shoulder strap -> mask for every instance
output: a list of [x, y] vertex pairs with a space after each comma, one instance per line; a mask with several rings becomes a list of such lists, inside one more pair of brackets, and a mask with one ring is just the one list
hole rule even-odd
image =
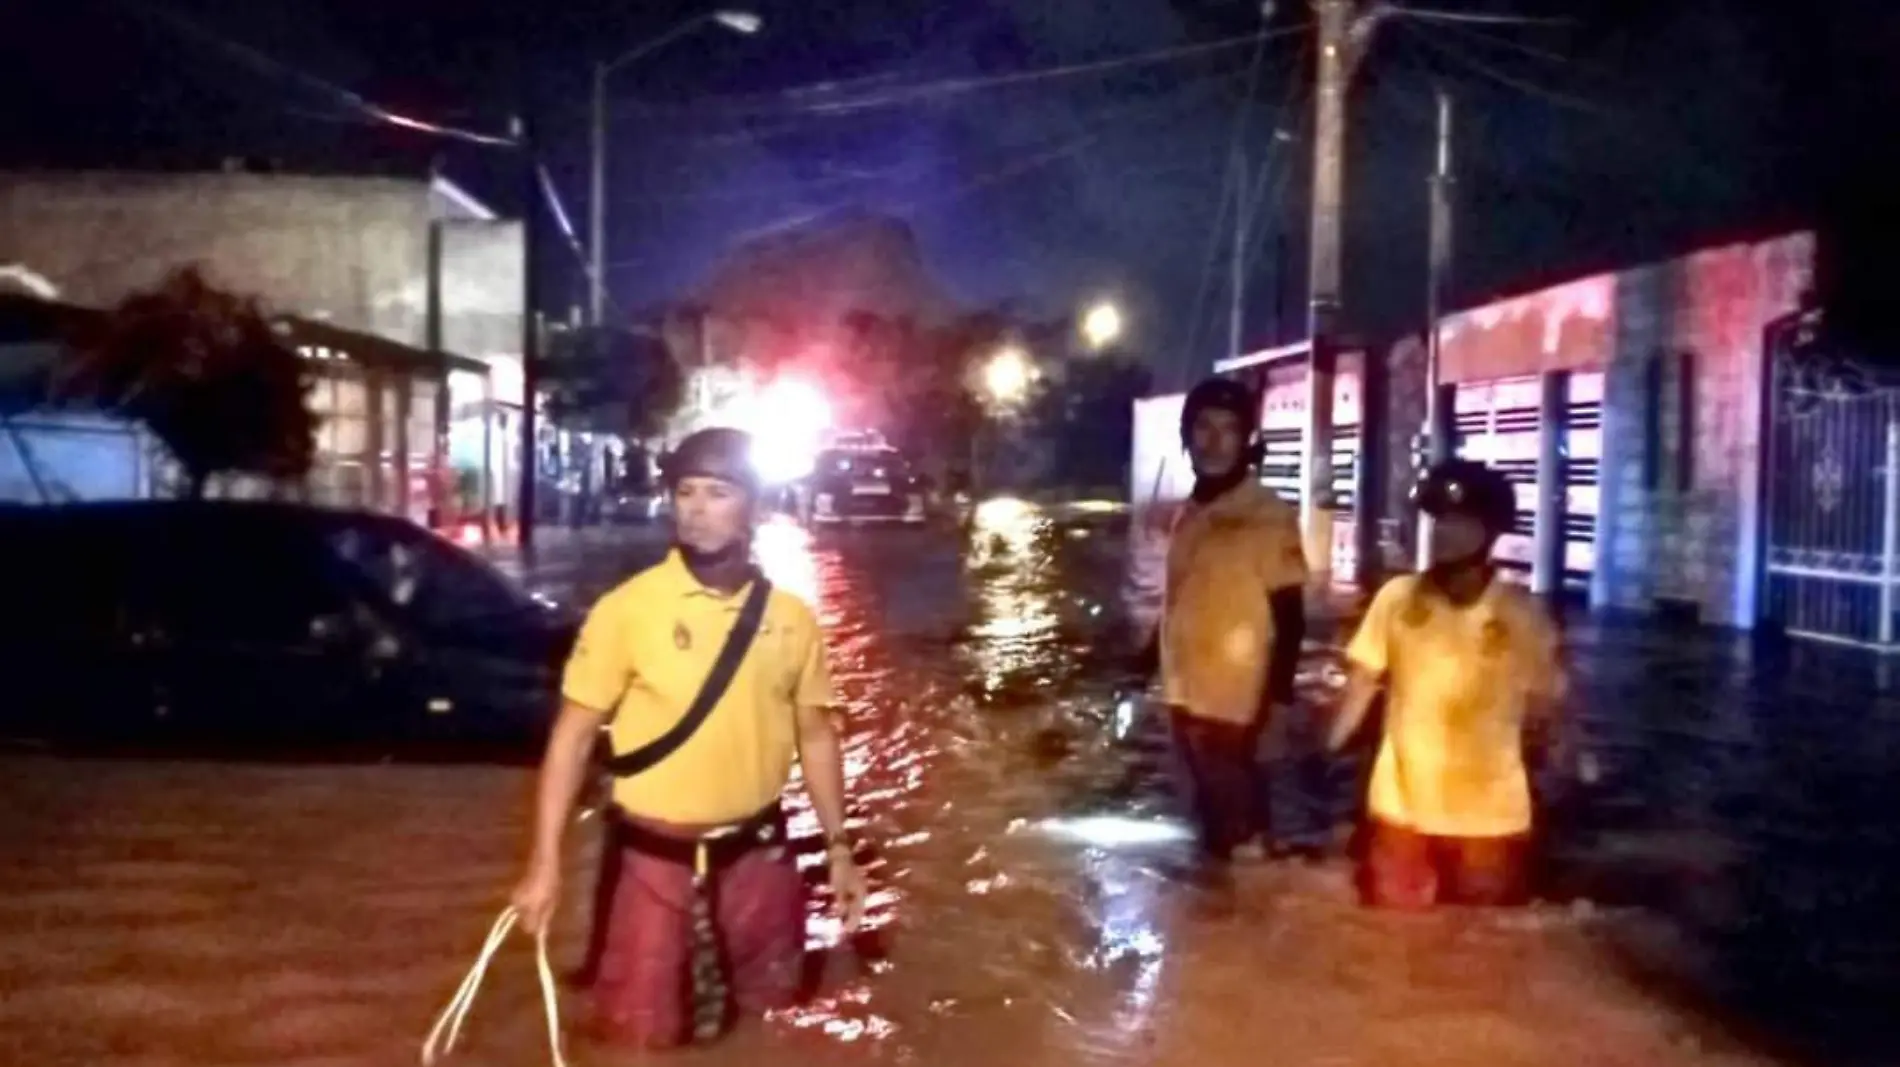
[[605, 762], [606, 769], [615, 777], [631, 777], [647, 770], [671, 756], [699, 730], [728, 689], [759, 630], [772, 587], [764, 575], [755, 573], [749, 594], [711, 669], [694, 700], [680, 720], [657, 739], [633, 751], [612, 756]]

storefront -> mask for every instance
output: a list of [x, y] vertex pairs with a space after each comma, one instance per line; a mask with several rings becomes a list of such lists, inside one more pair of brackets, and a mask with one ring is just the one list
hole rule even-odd
[[[301, 319], [280, 319], [279, 330], [316, 369], [309, 402], [318, 420], [316, 457], [302, 496], [314, 504], [382, 511], [443, 529], [496, 513], [508, 501], [507, 461], [519, 413], [493, 400], [493, 372], [481, 360], [431, 353], [367, 335]], [[474, 454], [457, 453], [455, 445], [471, 440], [478, 442]]]

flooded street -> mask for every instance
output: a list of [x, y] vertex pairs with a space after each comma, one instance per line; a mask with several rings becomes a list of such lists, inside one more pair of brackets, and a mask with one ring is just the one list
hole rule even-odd
[[[1828, 879], [1888, 856], [1893, 727], [1863, 713], [1884, 698], [1852, 665], [1828, 668], [1846, 693], [1797, 710], [1776, 705], [1798, 682], [1759, 685], [1717, 638], [1667, 640], [1674, 672], [1643, 658], [1656, 642], [1614, 629], [1578, 629], [1583, 733], [1604, 767], [1597, 784], [1553, 792], [1553, 858], [1574, 901], [1513, 914], [1392, 916], [1357, 909], [1343, 860], [1241, 869], [1229, 893], [1196, 885], [1154, 724], [1118, 746], [1110, 728], [1123, 547], [1116, 516], [989, 504], [971, 530], [808, 532], [784, 523], [765, 528], [758, 549], [774, 580], [818, 605], [843, 706], [854, 820], [873, 882], [870, 929], [846, 944], [815, 900], [811, 937], [823, 978], [810, 1005], [745, 1028], [719, 1047], [675, 1055], [684, 1063], [1072, 1064], [1626, 1064], [1766, 1062], [1759, 1035], [1725, 1023], [1716, 978], [1762, 990], [1750, 970], [1800, 932], [1825, 969], [1884, 965], [1879, 885], [1831, 904], [1838, 929], [1787, 902], [1819, 898], [1798, 876]], [[330, 768], [66, 761], [17, 755], [0, 762], [0, 1048], [14, 1065], [405, 1064], [467, 968], [513, 881], [525, 842], [530, 776], [516, 769], [381, 766]], [[455, 1063], [546, 1063], [530, 956], [523, 941], [497, 960]], [[652, 548], [620, 544], [549, 553], [530, 580], [571, 596], [599, 592]], [[557, 932], [558, 968], [577, 958], [594, 841], [582, 831]], [[1303, 668], [1303, 689], [1320, 703], [1338, 673], [1321, 640]], [[1353, 768], [1322, 769], [1331, 820], [1351, 814]], [[1792, 776], [1806, 815], [1749, 796], [1749, 789]], [[801, 805], [792, 820], [814, 880], [823, 869], [815, 822]], [[630, 1057], [574, 1044], [572, 1063], [623, 1063]], [[1753, 936], [1747, 913], [1772, 916], [1772, 935]]]

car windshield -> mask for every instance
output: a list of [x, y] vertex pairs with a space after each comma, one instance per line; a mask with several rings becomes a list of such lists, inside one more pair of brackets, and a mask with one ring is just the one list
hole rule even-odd
[[902, 478], [908, 474], [909, 468], [902, 454], [894, 450], [881, 449], [861, 451], [834, 450], [821, 453], [817, 466], [819, 472], [867, 478]]

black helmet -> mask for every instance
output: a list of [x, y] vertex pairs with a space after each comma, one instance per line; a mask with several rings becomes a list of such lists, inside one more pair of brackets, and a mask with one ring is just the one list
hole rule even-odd
[[753, 493], [759, 489], [759, 479], [752, 461], [752, 440], [750, 435], [735, 429], [719, 427], [701, 430], [687, 436], [660, 464], [664, 483], [669, 490], [676, 489], [680, 479], [694, 476], [715, 478], [738, 485]]
[[1202, 410], [1211, 408], [1232, 411], [1239, 420], [1245, 434], [1251, 439], [1259, 426], [1259, 398], [1252, 389], [1240, 382], [1225, 378], [1213, 377], [1201, 381], [1190, 390], [1183, 403], [1180, 424], [1180, 436], [1184, 448], [1189, 445], [1195, 421]]
[[1462, 514], [1478, 518], [1494, 536], [1510, 532], [1515, 526], [1517, 510], [1516, 494], [1513, 485], [1505, 475], [1477, 461], [1455, 458], [1435, 465], [1426, 471], [1411, 493], [1412, 503], [1425, 513], [1435, 516]]

